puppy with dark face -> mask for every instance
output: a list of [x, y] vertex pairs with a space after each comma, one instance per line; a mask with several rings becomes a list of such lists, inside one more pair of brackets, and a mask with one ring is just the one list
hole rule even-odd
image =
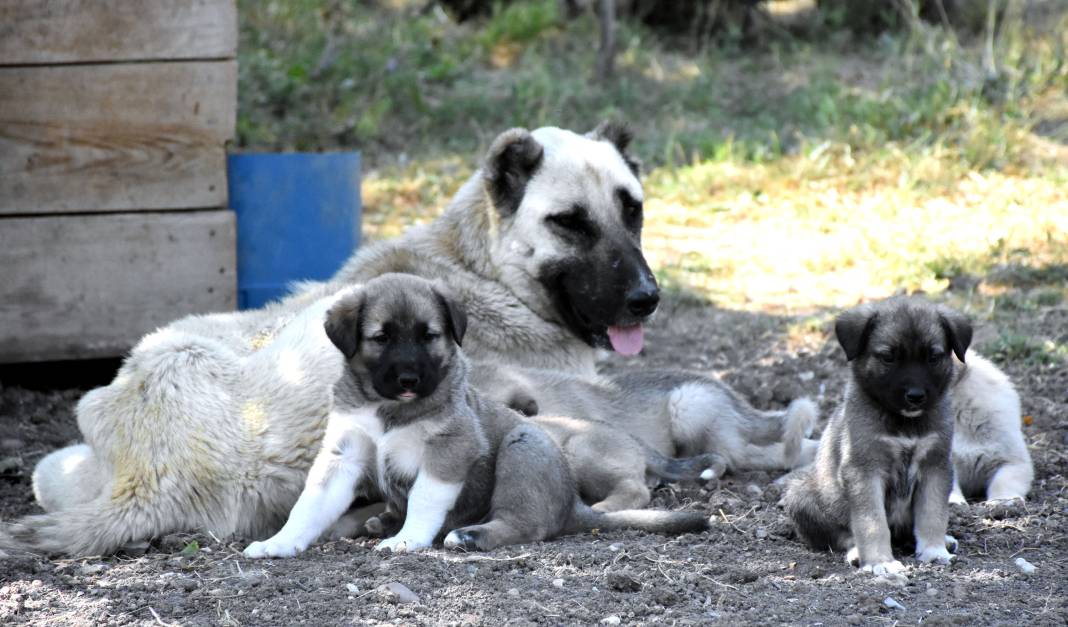
[[574, 531], [628, 527], [657, 532], [697, 531], [707, 528], [707, 519], [697, 514], [646, 511], [596, 512], [581, 502], [563, 452], [544, 431], [504, 405], [483, 398], [467, 384], [468, 363], [459, 350], [466, 330], [466, 314], [434, 284], [415, 275], [385, 274], [337, 301], [326, 315], [325, 333], [347, 359], [347, 371], [335, 387], [335, 408], [330, 417], [323, 446], [312, 467], [305, 488], [282, 530], [271, 539], [251, 544], [244, 552], [247, 557], [290, 556], [304, 549], [340, 517], [369, 477], [387, 504], [387, 514], [378, 518], [376, 528], [389, 527], [389, 521], [404, 522], [395, 536], [383, 540], [376, 548], [409, 551], [421, 549], [444, 537], [447, 547], [487, 550], [505, 544], [535, 541]]
[[956, 541], [946, 535], [949, 496], [953, 478], [950, 454], [954, 423], [947, 391], [955, 377], [954, 355], [963, 362], [973, 333], [969, 321], [958, 312], [915, 298], [900, 297], [851, 309], [838, 317], [834, 330], [853, 371], [842, 403], [822, 434], [815, 463], [791, 482], [785, 497], [786, 507], [801, 537], [815, 549], [846, 551], [849, 561], [874, 574], [897, 574], [905, 567], [893, 557], [891, 540], [915, 539], [917, 560], [947, 564], [951, 558], [946, 546], [955, 548]]

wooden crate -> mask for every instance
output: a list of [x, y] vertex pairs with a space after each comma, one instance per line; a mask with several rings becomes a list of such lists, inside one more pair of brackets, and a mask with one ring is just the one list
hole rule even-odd
[[4, 0], [0, 5], [0, 260], [6, 276], [0, 284], [0, 362], [47, 360], [123, 354], [144, 333], [188, 313], [232, 310], [237, 302], [234, 214], [226, 208], [226, 142], [233, 137], [236, 114], [236, 8], [233, 0], [47, 0]]

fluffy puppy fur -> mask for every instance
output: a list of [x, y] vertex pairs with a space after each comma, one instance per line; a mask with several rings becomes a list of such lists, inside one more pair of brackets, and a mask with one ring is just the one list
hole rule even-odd
[[802, 538], [815, 549], [846, 551], [849, 560], [864, 570], [878, 574], [897, 574], [905, 567], [893, 557], [891, 539], [915, 538], [917, 560], [947, 564], [951, 558], [946, 546], [955, 547], [956, 541], [947, 535], [948, 499], [952, 483], [950, 449], [953, 437], [953, 418], [948, 390], [955, 377], [954, 354], [963, 362], [973, 332], [969, 321], [956, 311], [915, 298], [897, 298], [848, 310], [836, 319], [835, 333], [852, 367], [843, 402], [823, 432], [815, 463], [790, 482], [784, 501], [788, 512]]
[[1022, 431], [1020, 399], [1008, 377], [989, 361], [976, 353], [970, 351], [966, 365], [958, 362], [956, 379], [951, 392], [953, 399], [954, 430], [952, 457], [955, 479], [949, 502], [963, 505], [967, 498], [979, 498], [992, 501], [1023, 500], [1029, 491], [1034, 475], [1032, 462]]

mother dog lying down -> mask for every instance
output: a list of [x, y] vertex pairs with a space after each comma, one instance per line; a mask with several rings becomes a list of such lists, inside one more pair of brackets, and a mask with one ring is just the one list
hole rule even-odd
[[77, 420], [86, 443], [59, 450], [40, 461], [34, 475], [35, 495], [47, 514], [27, 517], [10, 527], [0, 543], [42, 552], [82, 555], [108, 553], [127, 543], [181, 530], [207, 529], [218, 536], [264, 537], [278, 529], [297, 498], [318, 447], [332, 402], [332, 386], [342, 373], [342, 358], [323, 333], [322, 321], [338, 290], [392, 270], [442, 280], [464, 305], [472, 321], [465, 345], [473, 359], [592, 373], [599, 347], [634, 353], [641, 348], [643, 320], [658, 306], [658, 289], [640, 249], [643, 191], [636, 176], [637, 164], [624, 153], [630, 136], [619, 126], [605, 124], [586, 136], [555, 128], [506, 131], [493, 142], [481, 168], [463, 186], [438, 220], [409, 230], [402, 238], [363, 248], [328, 284], [308, 285], [284, 301], [257, 311], [186, 317], [146, 337], [130, 352], [113, 383], [84, 395], [77, 408]]

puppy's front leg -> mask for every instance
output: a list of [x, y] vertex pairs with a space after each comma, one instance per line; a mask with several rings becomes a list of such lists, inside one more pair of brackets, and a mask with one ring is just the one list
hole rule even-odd
[[953, 480], [952, 469], [943, 449], [943, 455], [921, 468], [920, 480], [913, 502], [913, 523], [916, 542], [916, 558], [922, 562], [937, 562], [941, 564], [948, 564], [952, 558], [946, 546], [956, 547], [956, 540], [946, 534], [949, 515], [948, 497], [951, 491]]
[[251, 543], [243, 552], [247, 558], [291, 557], [304, 550], [344, 514], [354, 498], [357, 485], [370, 461], [374, 459], [374, 442], [367, 433], [358, 427], [328, 430], [322, 447], [311, 468], [303, 490], [283, 528], [268, 540]]
[[395, 552], [412, 551], [429, 547], [441, 529], [447, 515], [454, 505], [463, 487], [463, 482], [451, 482], [440, 480], [424, 469], [419, 472], [408, 495], [407, 508], [404, 524], [396, 536], [384, 540], [375, 547], [376, 550], [390, 549]]
[[862, 571], [878, 575], [897, 574], [904, 570], [903, 564], [893, 558], [890, 532], [885, 511], [883, 482], [879, 477], [855, 471], [845, 473], [850, 512], [850, 526], [856, 546], [855, 551]]

